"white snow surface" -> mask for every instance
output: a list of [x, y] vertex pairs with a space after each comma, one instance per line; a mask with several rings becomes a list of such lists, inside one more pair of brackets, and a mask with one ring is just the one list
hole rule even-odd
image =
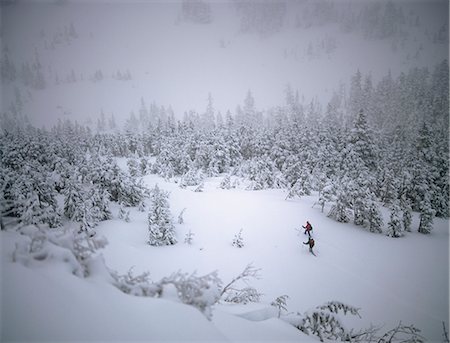
[[[288, 294], [288, 312], [304, 312], [333, 299], [360, 308], [361, 318], [341, 317], [349, 328], [366, 328], [371, 324], [383, 326], [386, 331], [399, 323], [414, 324], [429, 341], [441, 341], [443, 320], [449, 328], [449, 237], [448, 220], [435, 219], [433, 233], [425, 236], [414, 231], [398, 239], [368, 232], [351, 224], [340, 224], [326, 217], [314, 203], [318, 199], [315, 195], [286, 201], [283, 190], [246, 191], [242, 189], [223, 190], [218, 188], [221, 178], [207, 178], [203, 193], [192, 192], [193, 187], [184, 189], [151, 174], [143, 179], [150, 188], [157, 183], [163, 189], [170, 191], [171, 208], [174, 218], [185, 207], [184, 224], [176, 224], [178, 245], [163, 247], [148, 246], [147, 213], [130, 208], [130, 223], [117, 219], [118, 207], [112, 207], [115, 219], [103, 222], [96, 228], [97, 234], [105, 236], [110, 242], [102, 252], [107, 267], [125, 274], [133, 265], [135, 274], [149, 270], [151, 279], [156, 281], [177, 271], [192, 272], [202, 275], [217, 270], [225, 284], [249, 263], [260, 269], [261, 279], [249, 283], [263, 294], [262, 303], [245, 305], [220, 304], [215, 306], [211, 322], [195, 308], [170, 299], [158, 299], [132, 296], [122, 293], [108, 282], [108, 276], [100, 269], [85, 279], [74, 276], [64, 263], [41, 262], [27, 266], [12, 262], [12, 253], [16, 242], [24, 238], [15, 232], [0, 232], [2, 249], [1, 292], [1, 341], [205, 341], [209, 342], [220, 341], [317, 341], [315, 337], [307, 336], [278, 318], [276, 309], [268, 305], [278, 296]], [[312, 223], [316, 257], [310, 254], [303, 243], [305, 236], [295, 230], [305, 224], [307, 219]], [[232, 240], [242, 227], [245, 246], [240, 249], [232, 246]], [[192, 245], [182, 243], [189, 229], [195, 234]], [[418, 227], [418, 216], [414, 215], [413, 228]]]

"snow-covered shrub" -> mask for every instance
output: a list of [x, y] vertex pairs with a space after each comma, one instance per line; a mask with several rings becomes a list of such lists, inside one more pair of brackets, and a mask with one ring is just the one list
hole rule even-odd
[[243, 239], [242, 234], [243, 229], [240, 229], [239, 233], [235, 235], [235, 236], [232, 242], [232, 245], [238, 248], [240, 248], [244, 247], [244, 243]]
[[360, 317], [359, 310], [361, 309], [343, 303], [338, 301], [331, 301], [327, 303], [303, 314], [297, 312], [281, 318], [306, 334], [317, 336], [321, 342], [330, 340], [337, 341], [355, 342], [359, 343], [368, 342], [424, 342], [424, 338], [420, 335], [420, 331], [412, 325], [404, 325], [400, 322], [398, 326], [384, 333], [380, 334], [380, 328], [372, 326], [369, 328], [356, 331], [347, 328], [341, 321], [338, 316], [342, 311], [343, 315], [350, 314]]
[[77, 233], [70, 230], [57, 231], [31, 226], [23, 228], [19, 231], [28, 238], [17, 245], [13, 255], [13, 262], [22, 262], [25, 266], [34, 261], [54, 260], [69, 264], [72, 273], [80, 277], [84, 277], [89, 275], [89, 262], [96, 254], [99, 249], [104, 248], [107, 244], [106, 238], [102, 237], [92, 237], [85, 232]]
[[151, 196], [150, 207], [148, 216], [149, 244], [155, 246], [170, 245], [178, 243], [175, 237], [175, 232], [171, 214], [170, 211], [168, 199], [169, 195], [168, 192], [159, 189], [157, 184], [151, 191]]
[[194, 190], [194, 192], [203, 192], [204, 190], [204, 183], [202, 180], [201, 182]]
[[221, 181], [219, 187], [223, 189], [230, 189], [231, 187], [231, 175], [227, 174]]
[[149, 277], [150, 273], [146, 272], [138, 275], [134, 275], [131, 267], [127, 273], [127, 274], [120, 275], [115, 271], [111, 271], [110, 273], [113, 279], [113, 285], [115, 286], [124, 293], [129, 294], [136, 296], [144, 296], [153, 297], [157, 295], [159, 290], [159, 287], [152, 284]]
[[280, 318], [282, 311], [286, 311], [287, 313], [287, 299], [290, 297], [287, 295], [280, 295], [282, 296], [278, 296], [270, 305], [276, 307], [278, 310], [278, 318]]
[[187, 208], [183, 208], [183, 210], [179, 213], [178, 218], [178, 224], [182, 224], [184, 223], [184, 219], [183, 216], [186, 209]]
[[136, 296], [161, 297], [165, 297], [168, 286], [173, 286], [176, 290], [176, 297], [183, 303], [195, 307], [199, 310], [210, 320], [212, 316], [212, 306], [220, 299], [221, 281], [216, 272], [209, 273], [203, 276], [198, 276], [194, 273], [190, 274], [179, 272], [175, 273], [156, 282], [152, 282], [149, 277], [149, 273], [147, 272], [134, 276], [131, 268], [127, 274], [121, 275], [114, 271], [110, 272], [113, 279], [113, 285], [126, 294], [131, 294]]
[[[198, 276], [194, 273], [190, 274], [178, 272], [168, 277], [164, 278], [157, 283], [163, 289], [163, 285], [171, 284], [176, 288], [179, 299], [185, 304], [193, 306], [200, 310], [209, 320], [212, 316], [212, 307], [219, 299], [221, 295], [221, 281], [216, 272], [209, 273], [203, 276]], [[162, 297], [165, 294], [161, 294]]]
[[193, 240], [194, 235], [195, 234], [191, 232], [191, 230], [189, 230], [189, 231], [186, 235], [184, 241], [187, 244], [191, 245]]
[[325, 340], [338, 340], [345, 341], [350, 340], [352, 332], [346, 329], [337, 316], [340, 310], [345, 314], [350, 313], [350, 314], [359, 316], [359, 309], [336, 301], [332, 301], [325, 304], [303, 314], [297, 313], [293, 315], [283, 318], [301, 331], [308, 335], [314, 335], [318, 337], [322, 343]]
[[124, 220], [125, 222], [129, 222], [130, 220], [129, 216], [130, 212], [129, 210], [127, 211], [121, 204], [119, 208], [118, 219]]
[[238, 289], [230, 289], [227, 293], [224, 299], [225, 302], [227, 302], [239, 304], [246, 304], [250, 302], [259, 302], [261, 298], [262, 294], [258, 292], [255, 288], [251, 287], [244, 287], [246, 288]]
[[[258, 292], [255, 288], [248, 286], [249, 279], [259, 279], [260, 277], [259, 273], [260, 269], [255, 268], [252, 264], [248, 264], [242, 272], [232, 279], [229, 283], [225, 285], [221, 291], [220, 296], [224, 301], [237, 303], [258, 302], [262, 294]], [[241, 288], [237, 288], [237, 283], [244, 283], [248, 287]]]

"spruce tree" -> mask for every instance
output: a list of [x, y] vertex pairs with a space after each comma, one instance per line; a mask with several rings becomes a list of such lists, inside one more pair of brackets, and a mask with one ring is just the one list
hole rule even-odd
[[367, 211], [367, 215], [368, 227], [371, 233], [372, 232], [381, 233], [382, 231], [383, 221], [379, 206], [374, 199], [371, 199], [368, 204]]
[[148, 244], [155, 246], [172, 245], [177, 243], [175, 236], [175, 232], [170, 211], [168, 199], [169, 195], [166, 191], [162, 190], [156, 185], [151, 192], [150, 208], [149, 210], [148, 219], [149, 239]]
[[403, 232], [402, 221], [400, 217], [400, 209], [399, 205], [395, 202], [391, 207], [390, 219], [388, 223], [388, 228], [387, 235], [391, 237], [397, 238], [403, 236]]
[[412, 214], [412, 209], [410, 203], [411, 202], [407, 199], [405, 194], [401, 195], [400, 203], [403, 214], [402, 215], [402, 224], [405, 232], [411, 232]]
[[431, 231], [433, 227], [433, 218], [435, 214], [435, 212], [432, 208], [431, 203], [428, 196], [425, 196], [425, 198], [420, 204], [420, 222], [418, 230], [418, 232], [425, 234], [429, 234]]

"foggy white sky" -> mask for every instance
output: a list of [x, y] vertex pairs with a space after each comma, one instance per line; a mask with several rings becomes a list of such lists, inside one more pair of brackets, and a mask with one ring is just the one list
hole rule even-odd
[[[101, 109], [118, 117], [127, 117], [131, 110], [137, 111], [141, 96], [149, 103], [154, 101], [159, 105], [172, 106], [178, 116], [188, 109], [204, 111], [209, 91], [213, 94], [215, 108], [223, 112], [229, 109], [234, 112], [236, 105], [241, 104], [248, 89], [252, 89], [258, 109], [263, 109], [282, 104], [284, 100], [283, 90], [288, 82], [308, 99], [315, 96], [324, 101], [328, 100], [341, 81], [345, 83], [358, 68], [364, 73], [371, 73], [375, 79], [391, 70], [395, 74], [414, 66], [431, 66], [448, 57], [448, 44], [437, 44], [432, 41], [433, 34], [443, 25], [448, 25], [448, 2], [423, 0], [414, 2], [394, 1], [408, 18], [420, 17], [421, 26], [410, 30], [403, 40], [377, 39], [367, 40], [359, 32], [345, 33], [334, 23], [304, 27], [295, 27], [296, 16], [301, 16], [303, 5], [311, 2], [287, 1], [284, 22], [280, 31], [265, 37], [253, 32], [240, 33], [240, 18], [232, 2], [211, 2], [212, 21], [209, 25], [180, 21], [181, 2], [140, 2], [134, 1], [56, 2], [20, 1], [13, 5], [1, 7], [2, 51], [7, 47], [10, 57], [19, 68], [22, 63], [33, 63], [36, 51], [48, 79], [46, 90], [30, 91], [33, 97], [25, 107], [26, 114], [37, 124], [45, 124], [52, 121], [64, 111], [80, 121], [97, 116]], [[71, 42], [59, 44], [53, 49], [47, 48], [55, 36], [73, 23], [79, 37]], [[84, 80], [73, 84], [55, 85], [55, 76], [64, 79], [72, 70]], [[134, 78], [126, 83], [113, 80], [110, 76], [118, 70], [129, 70]], [[4, 106], [11, 100], [14, 87], [23, 87], [18, 84], [2, 86]], [[102, 82], [94, 83], [88, 80], [96, 70], [101, 70], [106, 78]], [[328, 54], [321, 46], [324, 41], [332, 42], [336, 48]], [[335, 6], [346, 6], [346, 1], [333, 1]], [[312, 55], [307, 53], [311, 45]]]

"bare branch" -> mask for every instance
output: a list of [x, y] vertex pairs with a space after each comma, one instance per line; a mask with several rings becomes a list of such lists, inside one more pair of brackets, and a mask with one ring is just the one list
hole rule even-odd
[[222, 297], [225, 293], [229, 291], [234, 284], [240, 280], [247, 284], [250, 278], [259, 279], [260, 279], [260, 275], [259, 273], [261, 269], [255, 268], [250, 262], [240, 274], [235, 277], [223, 288], [220, 296]]

